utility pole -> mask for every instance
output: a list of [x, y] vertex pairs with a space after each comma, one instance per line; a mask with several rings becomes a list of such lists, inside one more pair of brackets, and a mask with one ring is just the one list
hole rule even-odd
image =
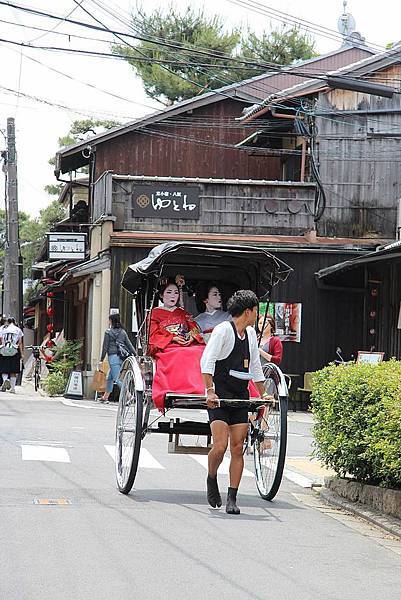
[[6, 177], [6, 227], [5, 250], [4, 279], [4, 299], [3, 308], [4, 314], [14, 316], [18, 323], [21, 321], [22, 316], [21, 293], [22, 275], [20, 255], [19, 236], [18, 203], [17, 176], [17, 165], [15, 135], [15, 122], [14, 118], [7, 118], [7, 142], [6, 167], [5, 171]]

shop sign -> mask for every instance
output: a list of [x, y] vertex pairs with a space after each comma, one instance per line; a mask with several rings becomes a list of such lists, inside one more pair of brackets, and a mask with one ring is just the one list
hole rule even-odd
[[169, 185], [135, 185], [132, 194], [132, 217], [139, 218], [197, 219], [200, 217], [200, 207], [199, 186]]
[[47, 233], [48, 243], [48, 260], [81, 260], [86, 258], [86, 234], [82, 233]]
[[64, 394], [64, 398], [80, 399], [84, 398], [83, 397], [83, 379], [81, 371], [70, 371], [69, 377], [67, 385]]

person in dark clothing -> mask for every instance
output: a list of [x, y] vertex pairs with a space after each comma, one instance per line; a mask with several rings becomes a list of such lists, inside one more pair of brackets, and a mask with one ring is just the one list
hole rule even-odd
[[227, 308], [233, 320], [221, 323], [214, 328], [201, 360], [201, 370], [206, 390], [208, 411], [213, 440], [213, 446], [208, 456], [207, 499], [212, 508], [220, 507], [222, 503], [217, 482], [217, 470], [223, 459], [229, 442], [231, 457], [229, 472], [230, 476], [226, 508], [228, 514], [239, 514], [240, 510], [236, 503], [236, 497], [243, 470], [243, 446], [248, 430], [248, 407], [219, 406], [219, 398], [249, 400], [248, 384], [252, 379], [261, 397], [269, 399], [272, 397], [265, 395], [264, 377], [261, 365], [256, 334], [254, 326], [257, 317], [258, 297], [250, 290], [239, 290], [228, 301]]
[[110, 328], [105, 331], [102, 350], [100, 360], [101, 363], [107, 355], [110, 368], [109, 371], [106, 383], [106, 390], [102, 397], [98, 400], [102, 402], [107, 402], [112, 391], [114, 383], [120, 386], [121, 385], [118, 378], [123, 360], [119, 354], [119, 344], [123, 345], [125, 349], [134, 355], [134, 349], [130, 341], [126, 332], [122, 327], [119, 314], [111, 314], [109, 317]]

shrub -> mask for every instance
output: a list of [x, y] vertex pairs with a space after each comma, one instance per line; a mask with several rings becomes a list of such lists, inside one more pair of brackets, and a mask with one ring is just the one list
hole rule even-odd
[[61, 372], [66, 380], [70, 371], [73, 370], [80, 361], [80, 356], [82, 345], [82, 340], [66, 340], [57, 346], [56, 352], [50, 367], [51, 373], [57, 372]]
[[360, 481], [390, 487], [401, 487], [401, 362], [393, 360], [376, 365], [362, 364], [354, 364], [338, 367], [331, 365], [315, 373], [313, 381], [312, 408], [316, 421], [314, 429], [315, 443], [314, 454], [341, 476], [352, 475]]
[[50, 373], [44, 381], [43, 386], [47, 394], [51, 396], [61, 395], [64, 393], [67, 381], [65, 377], [62, 372], [58, 371], [53, 371], [55, 372]]

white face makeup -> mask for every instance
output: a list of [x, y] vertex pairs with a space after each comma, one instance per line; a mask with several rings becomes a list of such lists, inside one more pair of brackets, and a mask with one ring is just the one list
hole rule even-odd
[[217, 287], [212, 287], [209, 292], [206, 303], [206, 307], [207, 311], [211, 311], [218, 310], [222, 308], [222, 300], [220, 292]]
[[174, 284], [169, 284], [164, 291], [162, 295], [162, 299], [164, 306], [170, 308], [176, 306], [178, 302], [179, 296], [179, 292], [177, 286]]

